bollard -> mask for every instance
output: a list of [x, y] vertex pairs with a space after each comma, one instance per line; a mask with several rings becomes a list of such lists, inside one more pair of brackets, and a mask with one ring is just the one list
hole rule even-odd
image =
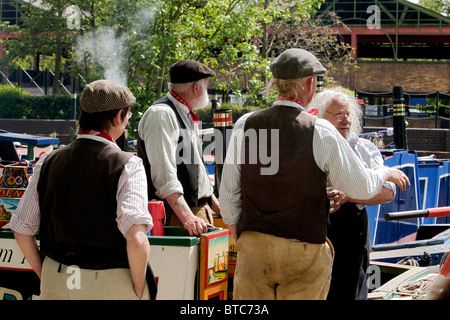
[[211, 110], [211, 116], [213, 119], [214, 115], [214, 113], [220, 106], [220, 104], [218, 99], [218, 95], [215, 91], [214, 93], [211, 102], [212, 109]]
[[403, 92], [403, 87], [393, 87], [393, 117], [394, 139], [394, 143], [397, 149], [407, 149], [406, 136], [405, 111]]
[[322, 91], [323, 91], [324, 79], [324, 78], [323, 74], [318, 74], [317, 77], [317, 81], [316, 92], [318, 93]]
[[230, 136], [233, 123], [232, 122], [232, 110], [228, 109], [220, 109], [218, 110], [214, 110], [213, 120], [214, 130], [214, 140], [215, 146], [214, 150], [215, 174], [215, 181], [216, 195], [219, 196], [219, 190], [220, 184], [223, 165], [225, 160], [226, 152]]

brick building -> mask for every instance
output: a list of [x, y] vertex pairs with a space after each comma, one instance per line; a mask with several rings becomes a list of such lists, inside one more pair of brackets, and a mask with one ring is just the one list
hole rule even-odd
[[337, 73], [330, 75], [341, 85], [350, 89], [363, 91], [382, 92], [391, 91], [393, 86], [402, 86], [406, 92], [450, 92], [450, 18], [437, 13], [405, 0], [382, 0], [378, 1], [362, 0], [326, 0], [319, 11], [317, 16], [321, 16], [330, 11], [335, 11], [349, 29], [335, 28], [335, 32], [341, 36], [343, 41], [351, 45], [353, 49], [353, 57], [357, 59], [358, 69], [345, 74]]

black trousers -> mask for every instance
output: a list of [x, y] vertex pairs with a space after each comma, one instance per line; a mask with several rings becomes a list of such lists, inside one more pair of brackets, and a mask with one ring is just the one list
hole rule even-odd
[[368, 292], [367, 283], [367, 269], [369, 265], [369, 227], [367, 213], [366, 209], [361, 210], [353, 203], [345, 203], [338, 211], [329, 215], [329, 226], [327, 236], [333, 245], [335, 250], [335, 256], [333, 264], [331, 282], [327, 300], [363, 300], [367, 299]]

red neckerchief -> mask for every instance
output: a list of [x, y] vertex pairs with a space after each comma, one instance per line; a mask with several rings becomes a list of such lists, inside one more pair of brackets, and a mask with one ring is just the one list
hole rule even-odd
[[184, 99], [175, 92], [171, 90], [170, 89], [170, 94], [179, 102], [186, 106], [189, 110], [189, 114], [190, 114], [193, 120], [195, 125], [198, 126], [199, 120], [199, 116], [193, 112], [193, 111], [191, 108]]
[[[284, 100], [291, 101], [298, 104], [303, 108], [306, 110], [306, 109], [299, 100], [296, 100], [292, 98], [280, 97], [278, 97], [277, 100]], [[316, 115], [318, 113], [318, 109], [314, 108], [307, 111], [309, 114]]]
[[109, 135], [107, 133], [101, 132], [95, 130], [89, 129], [91, 130], [84, 130], [80, 128], [78, 134], [83, 135], [89, 135], [98, 136], [106, 139], [111, 142], [116, 143], [114, 139]]

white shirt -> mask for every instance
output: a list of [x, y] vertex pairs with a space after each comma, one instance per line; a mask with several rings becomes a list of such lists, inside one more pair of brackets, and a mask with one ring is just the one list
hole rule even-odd
[[[372, 142], [367, 139], [358, 137], [359, 136], [352, 132], [348, 138], [348, 142], [355, 153], [361, 160], [367, 168], [376, 169], [384, 166], [384, 161], [382, 156], [379, 150]], [[396, 191], [396, 187], [394, 183], [390, 182], [385, 182], [383, 186], [388, 189], [393, 191], [395, 198]], [[362, 204], [357, 204], [357, 207], [361, 210], [366, 206]]]
[[[314, 158], [318, 167], [327, 174], [328, 179], [334, 188], [342, 191], [352, 198], [357, 199], [369, 199], [379, 193], [384, 182], [380, 174], [374, 170], [368, 169], [357, 157], [345, 139], [341, 136], [333, 125], [326, 120], [318, 118], [315, 123], [313, 139], [313, 152]], [[219, 192], [220, 198], [221, 215], [226, 225], [237, 224], [242, 210], [240, 163], [239, 162], [244, 132], [245, 122], [251, 113], [241, 117], [236, 123], [230, 141], [222, 174], [222, 179]], [[294, 102], [288, 101], [276, 101], [273, 105], [282, 105], [297, 108], [304, 109]]]
[[[116, 219], [119, 229], [123, 235], [134, 225], [146, 224], [148, 232], [153, 226], [153, 220], [148, 211], [147, 184], [145, 170], [143, 166], [141, 157], [132, 156], [126, 164], [119, 179], [118, 184], [116, 197], [117, 201], [117, 217]], [[42, 164], [49, 153], [42, 156], [36, 165], [28, 186], [20, 201], [15, 214], [11, 217], [10, 228], [14, 231], [26, 235], [35, 235], [39, 233], [40, 221], [39, 198], [37, 188]], [[120, 149], [116, 144], [100, 136], [84, 135], [78, 135], [77, 138], [85, 138], [107, 143], [119, 149]]]
[[[147, 154], [151, 167], [151, 178], [156, 191], [156, 195], [162, 199], [174, 193], [179, 193], [183, 194], [183, 188], [177, 176], [177, 148], [180, 129], [175, 113], [170, 107], [165, 104], [156, 104], [147, 109], [139, 123], [138, 130], [138, 134], [144, 141]], [[211, 196], [213, 193], [213, 188], [208, 176], [203, 160], [201, 141], [199, 137], [199, 132], [190, 115], [188, 107], [178, 101], [169, 92], [167, 96], [174, 104], [181, 118], [186, 125], [186, 129], [190, 131], [191, 142], [194, 147], [194, 163], [198, 165], [198, 199]]]

